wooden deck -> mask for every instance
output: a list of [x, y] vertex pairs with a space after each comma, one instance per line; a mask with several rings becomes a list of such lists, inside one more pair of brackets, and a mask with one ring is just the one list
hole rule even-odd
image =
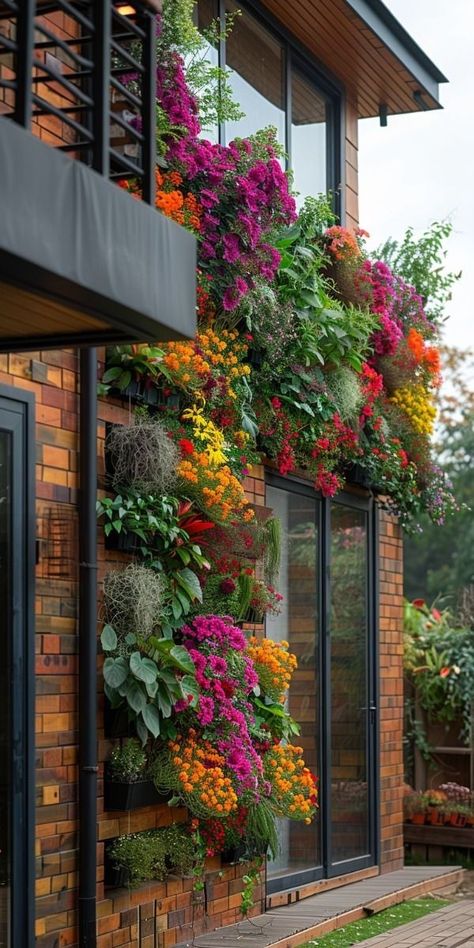
[[465, 871], [457, 867], [429, 866], [425, 867], [407, 867], [398, 871], [342, 886], [272, 910], [255, 918], [199, 936], [192, 943], [193, 948], [267, 948], [296, 948], [310, 939], [316, 938], [346, 924], [408, 899], [450, 888], [454, 889], [462, 880]]

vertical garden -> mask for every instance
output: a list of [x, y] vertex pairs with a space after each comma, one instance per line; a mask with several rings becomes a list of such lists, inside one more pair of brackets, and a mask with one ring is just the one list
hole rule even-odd
[[[101, 393], [126, 399], [132, 408], [129, 425], [109, 427], [106, 444], [107, 489], [97, 506], [107, 545], [134, 555], [127, 568], [110, 570], [105, 579], [102, 636], [104, 688], [112, 710], [126, 715], [134, 736], [115, 748], [108, 766], [109, 796], [122, 785], [140, 785], [141, 799], [187, 807], [190, 824], [119, 839], [110, 851], [116, 868], [124, 867], [129, 884], [193, 869], [197, 889], [202, 883], [204, 857], [229, 852], [257, 860], [277, 849], [276, 820], [282, 817], [309, 822], [317, 815], [317, 786], [297, 744], [298, 726], [285, 709], [285, 697], [296, 661], [285, 642], [273, 642], [254, 629], [281, 606], [278, 588], [280, 524], [269, 509], [254, 507], [245, 496], [244, 480], [255, 464], [265, 463], [285, 477], [294, 473], [309, 479], [324, 497], [332, 497], [349, 482], [374, 489], [409, 530], [423, 511], [439, 524], [456, 504], [439, 469], [433, 461], [430, 440], [436, 412], [434, 402], [440, 379], [437, 320], [416, 288], [384, 262], [366, 253], [363, 231], [352, 233], [337, 223], [327, 197], [308, 198], [299, 210], [273, 129], [222, 145], [207, 140], [204, 128], [215, 120], [213, 101], [233, 118], [239, 111], [229, 97], [224, 74], [206, 64], [204, 43], [192, 24], [192, 1], [166, 2], [157, 23], [157, 131], [161, 158], [156, 173], [156, 209], [194, 232], [198, 240], [198, 332], [192, 341], [116, 347], [108, 351]], [[119, 184], [134, 195], [138, 188], [131, 179]], [[214, 83], [221, 82], [221, 97], [213, 96]], [[133, 88], [135, 75], [122, 79]]]

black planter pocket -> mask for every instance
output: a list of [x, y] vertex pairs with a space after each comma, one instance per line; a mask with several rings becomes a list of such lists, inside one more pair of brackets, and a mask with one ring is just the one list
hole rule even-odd
[[137, 553], [144, 541], [134, 533], [123, 531], [119, 533], [113, 529], [109, 534], [105, 534], [105, 548], [109, 550], [117, 550], [124, 553], [133, 554]]
[[156, 805], [166, 802], [164, 797], [160, 795], [151, 781], [147, 780], [139, 781], [132, 783], [123, 783], [111, 780], [106, 772], [104, 783], [104, 809], [107, 811], [117, 810], [124, 811], [128, 811], [148, 806]]
[[116, 708], [112, 708], [110, 703], [107, 697], [105, 697], [104, 708], [104, 736], [107, 738], [117, 738], [135, 736], [136, 731], [131, 722], [129, 721], [127, 711], [124, 707]]
[[129, 887], [129, 873], [128, 869], [116, 865], [109, 855], [106, 848], [105, 854], [104, 873], [104, 880], [105, 886], [117, 888], [122, 887]]

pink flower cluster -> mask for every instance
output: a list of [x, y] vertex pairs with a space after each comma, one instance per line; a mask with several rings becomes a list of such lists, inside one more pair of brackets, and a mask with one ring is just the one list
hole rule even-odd
[[436, 334], [435, 328], [426, 317], [422, 298], [415, 289], [394, 273], [388, 265], [382, 261], [365, 260], [354, 279], [363, 302], [367, 302], [373, 312], [379, 315], [380, 329], [375, 332], [372, 339], [376, 356], [393, 355], [410, 327], [421, 329], [423, 335]]
[[227, 311], [234, 310], [253, 288], [255, 279], [274, 280], [280, 261], [280, 255], [268, 240], [272, 232], [290, 224], [297, 218], [295, 200], [289, 193], [287, 177], [276, 156], [274, 135], [269, 132], [266, 139], [238, 139], [224, 146], [199, 138], [198, 102], [187, 87], [183, 60], [177, 52], [171, 52], [161, 61], [157, 70], [157, 100], [167, 116], [174, 133], [167, 143], [166, 159], [171, 169], [176, 169], [185, 177], [188, 187], [202, 205], [200, 259], [205, 270], [212, 275], [212, 287], [217, 302]]
[[244, 634], [228, 620], [214, 616], [199, 616], [190, 625], [183, 627], [184, 643], [195, 665], [195, 676], [200, 692], [196, 711], [191, 711], [188, 705], [181, 702], [174, 706], [177, 711], [186, 711], [195, 716], [197, 725], [204, 730], [207, 738], [211, 736], [213, 744], [225, 758], [227, 767], [231, 770], [242, 791], [249, 791], [254, 798], [259, 790], [263, 767], [261, 758], [253, 744], [250, 733], [254, 718], [248, 696], [258, 683], [258, 677], [251, 659], [243, 653], [247, 643]]

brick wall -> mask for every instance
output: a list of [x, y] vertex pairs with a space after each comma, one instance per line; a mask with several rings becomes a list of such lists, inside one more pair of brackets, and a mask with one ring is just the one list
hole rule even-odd
[[402, 665], [403, 649], [403, 550], [401, 529], [394, 518], [381, 511], [379, 537], [379, 607], [380, 753], [381, 870], [385, 872], [400, 868], [403, 863], [403, 821], [402, 788], [404, 780], [403, 749], [403, 669]]
[[[77, 826], [77, 540], [78, 356], [73, 351], [0, 355], [0, 381], [35, 393], [36, 401], [38, 535], [40, 539], [36, 605], [36, 890], [37, 940], [40, 947], [76, 944]], [[167, 948], [189, 937], [193, 915], [196, 929], [228, 924], [238, 916], [243, 867], [225, 867], [222, 876], [218, 859], [209, 864], [206, 919], [200, 907], [193, 906], [190, 880], [174, 880], [162, 885], [149, 885], [132, 892], [103, 889], [103, 858], [105, 842], [119, 834], [165, 825], [172, 819], [183, 820], [184, 811], [170, 812], [167, 806], [147, 808], [127, 814], [104, 813], [102, 791], [102, 763], [109, 755], [112, 743], [104, 737], [102, 684], [99, 679], [99, 758], [101, 765], [98, 806], [98, 887], [99, 945], [152, 945], [156, 929], [159, 947]], [[382, 513], [380, 535], [380, 594], [381, 838], [381, 867], [384, 872], [400, 866], [402, 858], [401, 784], [403, 780], [402, 739], [402, 548], [399, 528], [390, 517]], [[128, 420], [129, 410], [111, 402], [99, 402], [99, 470], [103, 479], [103, 443], [106, 421], [121, 422]], [[246, 485], [251, 501], [264, 505], [263, 469], [255, 468]], [[105, 553], [99, 531], [99, 581], [112, 563], [127, 559], [119, 553]]]

